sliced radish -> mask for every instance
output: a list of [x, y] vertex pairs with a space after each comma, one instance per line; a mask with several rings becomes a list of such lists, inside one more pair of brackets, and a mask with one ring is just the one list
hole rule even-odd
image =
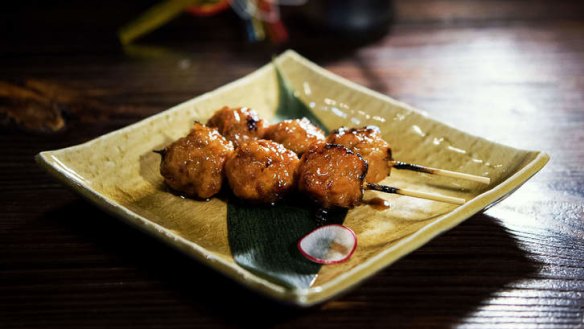
[[343, 262], [349, 259], [354, 252], [357, 246], [357, 238], [354, 232], [349, 228], [342, 225], [332, 224], [317, 228], [302, 238], [298, 243], [298, 248], [302, 255], [313, 262], [321, 264], [334, 264]]

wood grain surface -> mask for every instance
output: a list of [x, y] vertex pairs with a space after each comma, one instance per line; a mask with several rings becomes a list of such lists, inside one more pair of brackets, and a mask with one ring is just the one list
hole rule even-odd
[[[0, 5], [0, 300], [0, 328], [176, 328], [189, 327], [364, 328], [583, 328], [584, 311], [584, 6], [581, 1], [514, 1], [395, 0], [395, 21], [388, 33], [374, 40], [356, 40], [309, 29], [298, 16], [299, 10], [288, 10], [291, 42], [280, 47], [245, 43], [241, 22], [231, 12], [208, 18], [181, 17], [128, 48], [121, 48], [116, 41], [114, 31], [155, 1], [23, 1]], [[553, 157], [548, 166], [509, 198], [451, 230], [339, 298], [309, 309], [297, 309], [265, 300], [159, 242], [123, 224], [78, 197], [39, 169], [32, 158], [39, 151], [71, 146], [125, 126], [247, 74], [270, 60], [271, 55], [289, 47], [337, 74], [425, 110], [431, 116], [472, 133], [516, 147], [545, 150]]]

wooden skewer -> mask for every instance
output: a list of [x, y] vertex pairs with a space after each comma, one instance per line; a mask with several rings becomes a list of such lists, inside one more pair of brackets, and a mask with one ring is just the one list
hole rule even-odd
[[441, 169], [429, 167], [397, 161], [391, 161], [392, 168], [399, 169], [408, 170], [449, 177], [456, 178], [464, 179], [481, 183], [486, 184], [490, 184], [490, 178], [488, 177], [479, 176], [470, 174]]
[[431, 193], [410, 190], [393, 187], [371, 183], [366, 183], [364, 186], [365, 189], [370, 190], [374, 190], [389, 193], [402, 195], [424, 199], [454, 204], [461, 205], [467, 201], [461, 198], [460, 198]]

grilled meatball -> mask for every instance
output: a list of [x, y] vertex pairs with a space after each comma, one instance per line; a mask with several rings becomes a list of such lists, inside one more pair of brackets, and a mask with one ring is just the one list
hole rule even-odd
[[387, 177], [390, 173], [391, 169], [392, 154], [390, 145], [386, 141], [382, 139], [379, 128], [375, 126], [368, 126], [361, 128], [348, 128], [342, 127], [332, 132], [328, 137], [326, 143], [338, 144], [342, 145], [361, 155], [368, 164], [368, 172], [365, 180], [370, 183], [375, 183], [380, 181]]
[[267, 128], [264, 138], [269, 139], [281, 144], [287, 148], [295, 152], [300, 155], [306, 151], [311, 144], [324, 142], [325, 138], [324, 133], [321, 129], [312, 124], [306, 117], [301, 119], [287, 120], [272, 125]]
[[215, 112], [213, 116], [207, 121], [207, 126], [217, 128], [224, 137], [233, 142], [236, 146], [251, 139], [259, 138], [263, 137], [266, 124], [264, 120], [260, 118], [256, 112], [252, 109], [244, 107], [236, 108], [230, 108], [226, 106]]
[[279, 200], [288, 192], [294, 188], [295, 184], [295, 176], [299, 161], [298, 157], [295, 153], [272, 141], [266, 140], [252, 140], [240, 145], [229, 157], [225, 166], [225, 173], [230, 186], [234, 194], [239, 198], [256, 203], [273, 203]]
[[352, 208], [358, 205], [362, 201], [363, 195], [363, 185], [364, 179], [367, 173], [367, 163], [361, 157], [344, 146], [333, 144], [322, 144], [311, 147], [302, 157], [298, 170], [298, 187], [301, 193], [305, 193], [324, 208], [338, 207], [345, 208]]
[[228, 155], [233, 152], [233, 144], [222, 137], [216, 129], [207, 127], [199, 123], [195, 123], [191, 132], [185, 137], [179, 139], [160, 152], [162, 156], [160, 171], [166, 183], [172, 188], [189, 196], [205, 199], [211, 197], [220, 191], [223, 180], [223, 168]]

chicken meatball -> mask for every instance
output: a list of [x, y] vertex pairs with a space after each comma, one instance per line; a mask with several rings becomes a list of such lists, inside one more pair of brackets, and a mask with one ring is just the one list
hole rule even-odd
[[272, 125], [267, 128], [264, 138], [272, 140], [295, 152], [299, 155], [303, 154], [312, 144], [324, 142], [325, 138], [324, 133], [321, 129], [312, 124], [307, 118], [287, 120]]
[[330, 144], [315, 145], [303, 154], [298, 170], [298, 188], [301, 193], [305, 193], [324, 208], [340, 207], [341, 208], [352, 208], [361, 203], [364, 191], [363, 186], [368, 167], [367, 162], [363, 160], [360, 156], [342, 145]]
[[360, 128], [348, 128], [342, 127], [332, 132], [328, 137], [326, 143], [338, 144], [342, 145], [359, 154], [368, 164], [369, 169], [365, 180], [370, 183], [375, 183], [381, 181], [389, 175], [391, 170], [392, 152], [389, 143], [382, 139], [379, 128], [375, 126], [368, 126]]
[[227, 139], [235, 144], [236, 146], [249, 140], [263, 137], [266, 124], [265, 120], [261, 119], [257, 113], [252, 109], [246, 107], [232, 108], [225, 106], [215, 112], [213, 116], [207, 121], [207, 126], [217, 128], [220, 133]]
[[173, 189], [184, 193], [189, 196], [204, 199], [209, 198], [218, 193], [222, 187], [224, 165], [228, 155], [232, 153], [234, 149], [232, 143], [225, 139], [216, 129], [207, 127], [199, 123], [195, 123], [193, 128], [187, 136], [179, 139], [160, 152], [162, 159], [160, 167], [160, 172], [166, 183]]
[[297, 155], [280, 144], [267, 140], [252, 140], [242, 144], [228, 157], [225, 167], [225, 173], [230, 187], [235, 195], [239, 198], [256, 203], [274, 203], [283, 197], [294, 188], [296, 172], [299, 162]]

